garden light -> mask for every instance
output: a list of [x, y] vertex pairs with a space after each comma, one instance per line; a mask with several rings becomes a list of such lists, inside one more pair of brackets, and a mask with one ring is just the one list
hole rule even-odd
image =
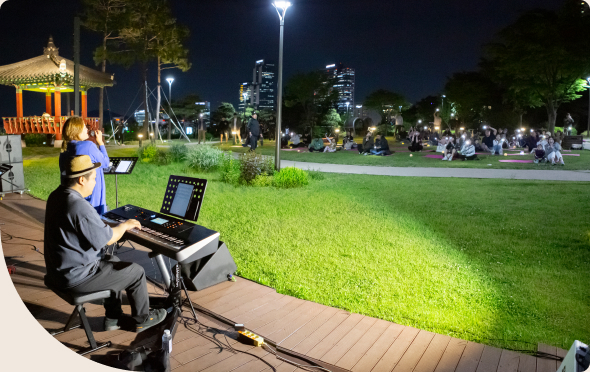
[[526, 128], [522, 127], [524, 128], [522, 128], [520, 129], [524, 132]]
[[141, 139], [143, 136], [142, 134], [139, 134], [138, 137], [139, 138]]
[[504, 153], [504, 156], [508, 156], [508, 154], [506, 153]]
[[335, 132], [338, 133], [340, 132], [340, 129], [335, 129]]
[[463, 131], [466, 129], [463, 127], [461, 127], [460, 130]]
[[418, 123], [421, 124], [422, 122], [422, 120], [418, 120]]
[[414, 154], [410, 154], [410, 157], [414, 156], [412, 155]]
[[437, 125], [437, 127], [435, 127], [435, 130], [439, 130], [440, 129]]

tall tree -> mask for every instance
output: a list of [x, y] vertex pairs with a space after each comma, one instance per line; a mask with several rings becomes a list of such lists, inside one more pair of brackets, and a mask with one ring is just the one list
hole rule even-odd
[[[125, 18], [125, 14], [129, 0], [83, 0], [84, 11], [82, 15], [83, 23], [85, 27], [102, 35], [102, 44], [94, 51], [94, 59], [96, 64], [101, 66], [102, 72], [106, 72], [107, 58], [108, 58], [107, 49], [107, 41], [119, 39], [118, 30], [120, 24]], [[101, 87], [99, 93], [99, 124], [102, 129], [104, 117], [104, 87]]]
[[313, 128], [318, 125], [323, 116], [333, 107], [338, 98], [338, 91], [332, 89], [333, 83], [323, 72], [317, 71], [313, 71], [308, 73], [299, 73], [290, 78], [286, 85], [285, 104], [288, 107], [300, 106], [303, 114], [303, 125], [311, 127], [313, 134]]
[[544, 10], [536, 10], [525, 13], [516, 22], [502, 30], [497, 36], [497, 41], [487, 46], [487, 63], [492, 66], [496, 75], [514, 96], [526, 97], [525, 102], [532, 107], [544, 106], [548, 116], [548, 130], [554, 132], [557, 110], [561, 104], [581, 97], [578, 93], [584, 89], [585, 81], [582, 79], [590, 73], [590, 41], [586, 34], [590, 26], [588, 16], [579, 12], [571, 12], [568, 4], [559, 12]]
[[458, 120], [463, 124], [470, 125], [485, 119], [484, 115], [487, 110], [486, 108], [492, 105], [492, 96], [498, 89], [496, 85], [486, 76], [480, 72], [460, 72], [452, 75], [448, 80], [445, 86], [446, 95], [449, 103], [449, 108], [452, 101], [455, 105], [456, 115]]
[[403, 95], [391, 91], [380, 89], [373, 92], [366, 97], [363, 105], [367, 108], [377, 111], [381, 116], [381, 124], [389, 123], [396, 114], [401, 111], [410, 107], [410, 105]]
[[336, 129], [337, 127], [339, 130], [339, 127], [342, 122], [341, 116], [337, 113], [336, 109], [330, 109], [323, 119], [323, 124], [326, 126], [332, 127], [332, 129]]

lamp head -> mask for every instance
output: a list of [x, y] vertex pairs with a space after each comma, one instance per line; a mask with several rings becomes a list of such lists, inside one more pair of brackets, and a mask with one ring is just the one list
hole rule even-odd
[[277, 8], [285, 11], [287, 8], [291, 6], [291, 3], [288, 1], [276, 1], [272, 4]]
[[173, 84], [172, 83], [174, 80], [174, 78], [167, 78], [166, 80], [169, 84]]

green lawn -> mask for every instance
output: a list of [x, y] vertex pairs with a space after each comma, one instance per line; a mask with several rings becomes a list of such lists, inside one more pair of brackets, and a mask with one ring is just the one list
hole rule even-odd
[[[340, 164], [402, 167], [424, 167], [467, 168], [510, 169], [527, 169], [586, 170], [590, 169], [590, 151], [580, 151], [564, 152], [564, 154], [577, 154], [581, 156], [564, 156], [565, 166], [553, 166], [549, 164], [515, 163], [502, 163], [498, 160], [533, 160], [533, 155], [517, 156], [503, 156], [477, 155], [482, 159], [478, 161], [454, 161], [450, 162], [439, 159], [425, 158], [429, 154], [434, 155], [435, 147], [425, 147], [424, 151], [410, 155], [407, 148], [409, 145], [407, 141], [397, 143], [392, 139], [388, 139], [390, 146], [395, 153], [390, 156], [365, 156], [359, 155], [358, 151], [339, 151], [335, 153], [298, 153], [294, 151], [281, 150], [281, 159], [304, 162]], [[257, 149], [261, 154], [274, 156], [275, 150], [275, 142], [264, 141], [264, 146]], [[216, 145], [226, 151], [245, 152], [250, 148], [235, 147], [231, 144], [227, 145]], [[512, 153], [517, 151], [506, 151]]]
[[[169, 174], [208, 178], [209, 183], [199, 223], [220, 232], [238, 266], [239, 275], [275, 288], [281, 293], [431, 331], [496, 346], [534, 350], [539, 341], [567, 349], [574, 340], [590, 340], [588, 273], [590, 262], [589, 236], [590, 200], [587, 183], [462, 179], [439, 179], [326, 174], [324, 179], [301, 189], [234, 187], [220, 182], [218, 173], [202, 174], [187, 172], [183, 164], [160, 167], [149, 164], [138, 164], [132, 175], [119, 177], [120, 201], [159, 211]], [[26, 181], [33, 195], [46, 198], [59, 182], [57, 157], [26, 149], [26, 153], [37, 156], [25, 160]], [[114, 179], [107, 176], [107, 201], [114, 207]], [[131, 155], [132, 149], [110, 151], [110, 155]]]

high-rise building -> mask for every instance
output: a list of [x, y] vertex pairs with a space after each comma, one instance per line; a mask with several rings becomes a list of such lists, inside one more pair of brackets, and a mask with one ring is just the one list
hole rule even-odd
[[[200, 108], [200, 112], [203, 116], [203, 120], [207, 127], [209, 126], [210, 122], [210, 113], [211, 115], [210, 107], [210, 103], [209, 101], [205, 101], [203, 102], [195, 102], [196, 105]], [[200, 115], [199, 117], [195, 120], [200, 120]]]
[[251, 103], [258, 109], [268, 109], [275, 110], [276, 108], [277, 95], [276, 80], [276, 65], [263, 59], [257, 61], [253, 70], [252, 95]]
[[355, 98], [354, 94], [355, 86], [355, 68], [346, 67], [341, 63], [337, 64], [326, 65], [326, 73], [329, 78], [333, 79], [334, 83], [333, 88], [337, 90], [339, 94], [337, 105], [337, 111], [340, 113], [352, 112], [355, 104]]
[[252, 86], [249, 82], [245, 82], [240, 84], [239, 101], [239, 106], [238, 104], [239, 111], [244, 111], [245, 107], [246, 104], [250, 105], [252, 101]]

